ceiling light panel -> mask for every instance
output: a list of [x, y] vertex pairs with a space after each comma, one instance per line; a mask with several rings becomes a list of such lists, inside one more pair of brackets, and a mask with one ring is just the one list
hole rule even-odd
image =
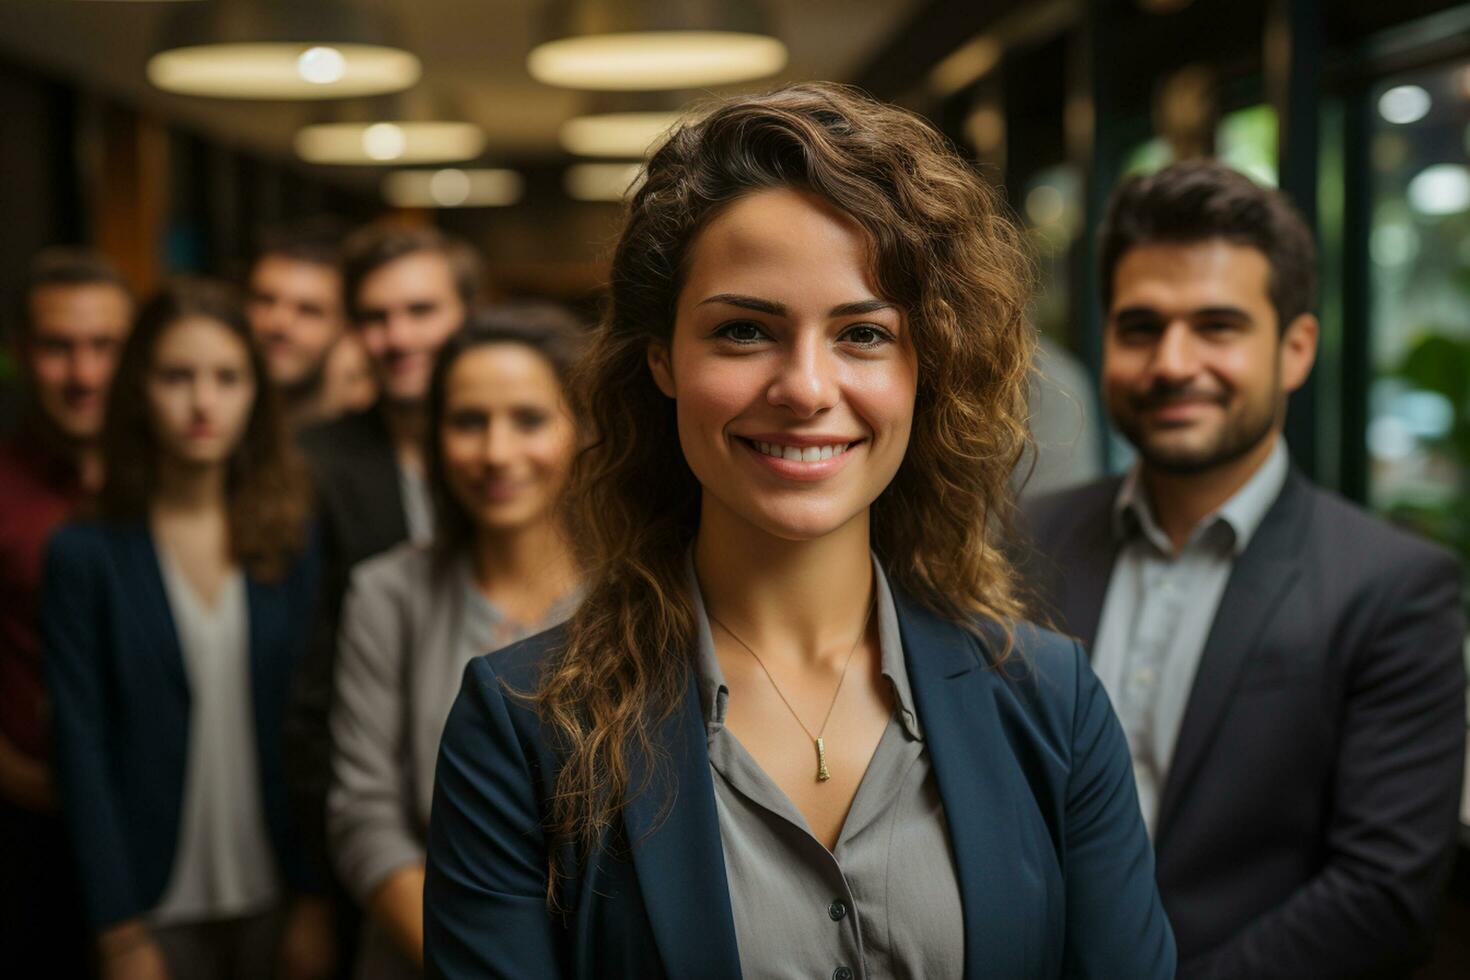
[[474, 123], [443, 121], [385, 121], [370, 124], [352, 123], [328, 123], [306, 126], [297, 133], [294, 143], [298, 155], [309, 162], [322, 164], [371, 165], [450, 162], [472, 159], [482, 153], [487, 142], [485, 132]]
[[504, 206], [514, 204], [523, 196], [524, 180], [516, 171], [504, 169], [460, 169], [448, 168], [437, 170], [413, 170], [397, 171], [384, 178], [383, 189], [385, 199], [395, 207], [436, 208]]

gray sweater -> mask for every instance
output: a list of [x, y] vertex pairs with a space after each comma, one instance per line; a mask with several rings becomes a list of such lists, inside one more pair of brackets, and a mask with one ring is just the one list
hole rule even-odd
[[[332, 715], [333, 778], [328, 797], [328, 836], [334, 863], [347, 889], [363, 905], [394, 872], [423, 862], [439, 739], [469, 660], [561, 623], [575, 608], [577, 595], [558, 602], [540, 624], [513, 623], [486, 600], [473, 581], [468, 555], [442, 565], [428, 548], [407, 542], [354, 568], [343, 608]], [[368, 938], [368, 949], [381, 945]]]

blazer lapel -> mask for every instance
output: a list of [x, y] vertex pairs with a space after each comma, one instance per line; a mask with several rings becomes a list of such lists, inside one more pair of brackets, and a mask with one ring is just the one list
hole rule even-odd
[[961, 892], [966, 949], [964, 975], [967, 980], [1014, 978], [1034, 974], [1043, 951], [1028, 949], [1019, 938], [1031, 935], [1022, 906], [1009, 898], [1018, 890], [1019, 865], [1004, 855], [1023, 836], [1018, 811], [1010, 802], [1015, 796], [1015, 774], [1002, 747], [1008, 743], [997, 713], [985, 710], [989, 699], [981, 687], [998, 679], [984, 667], [977, 638], [894, 590], [907, 668], [944, 808]]
[[[667, 773], [675, 790], [669, 795], [657, 781], [627, 803], [625, 821], [635, 868], [654, 937], [666, 974], [670, 977], [700, 977], [712, 980], [739, 980], [741, 973], [706, 738], [693, 670], [681, 708], [663, 722], [654, 741], [668, 750]], [[631, 785], [638, 786], [646, 772], [646, 761], [640, 761], [630, 775]]]
[[156, 650], [162, 658], [165, 671], [171, 681], [176, 683], [185, 698], [189, 697], [189, 683], [173, 615], [162, 576], [161, 558], [146, 524], [140, 522], [120, 527], [121, 554], [124, 565], [124, 580], [136, 583], [138, 593], [134, 612], [149, 628], [158, 630]]
[[1066, 628], [1083, 643], [1090, 656], [1095, 642], [1108, 586], [1120, 546], [1117, 535], [1113, 532], [1111, 507], [1095, 519], [1084, 523], [1081, 538], [1076, 544], [1066, 568], [1062, 569], [1065, 579], [1061, 612]]
[[1215, 616], [1198, 667], [1182, 721], [1162, 795], [1155, 836], [1156, 848], [1161, 845], [1188, 785], [1206, 755], [1217, 726], [1239, 682], [1244, 665], [1266, 631], [1283, 598], [1290, 592], [1300, 572], [1299, 549], [1294, 545], [1305, 525], [1304, 507], [1307, 493], [1294, 472], [1244, 552], [1237, 558]]

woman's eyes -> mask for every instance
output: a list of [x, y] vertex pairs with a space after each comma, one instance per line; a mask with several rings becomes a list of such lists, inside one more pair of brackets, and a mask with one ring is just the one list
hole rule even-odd
[[[839, 335], [839, 341], [867, 351], [893, 342], [894, 338], [888, 330], [874, 324], [855, 324], [844, 329]], [[753, 321], [741, 320], [724, 323], [715, 332], [715, 336], [739, 345], [752, 345], [771, 338], [761, 325]]]
[[848, 328], [842, 333], [841, 338], [846, 341], [864, 349], [872, 349], [893, 341], [893, 337], [887, 330], [872, 324], [858, 324]]
[[752, 344], [768, 337], [760, 325], [753, 321], [745, 320], [737, 320], [722, 324], [715, 332], [715, 336], [725, 339], [737, 344]]

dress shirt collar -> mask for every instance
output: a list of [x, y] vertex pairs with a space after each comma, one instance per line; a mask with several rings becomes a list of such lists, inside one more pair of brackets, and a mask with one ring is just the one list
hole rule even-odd
[[[915, 710], [893, 596], [885, 574], [877, 558], [872, 556], [876, 594], [876, 610], [880, 647], [880, 671], [892, 686], [901, 724], [910, 738], [922, 739], [922, 731]], [[701, 704], [708, 734], [711, 738], [724, 727], [729, 693], [715, 650], [711, 628], [694, 565], [692, 548], [687, 561], [688, 582], [697, 622], [697, 645], [695, 667]]]
[[[1245, 549], [1284, 487], [1290, 470], [1289, 456], [1284, 440], [1278, 436], [1274, 448], [1265, 462], [1238, 491], [1214, 512], [1201, 520], [1190, 535], [1191, 542], [1214, 526], [1223, 525], [1232, 533], [1232, 552], [1237, 556]], [[1172, 554], [1174, 549], [1154, 518], [1140, 475], [1140, 464], [1135, 464], [1124, 479], [1113, 507], [1114, 531], [1122, 540], [1134, 533], [1143, 533], [1163, 554]]]

